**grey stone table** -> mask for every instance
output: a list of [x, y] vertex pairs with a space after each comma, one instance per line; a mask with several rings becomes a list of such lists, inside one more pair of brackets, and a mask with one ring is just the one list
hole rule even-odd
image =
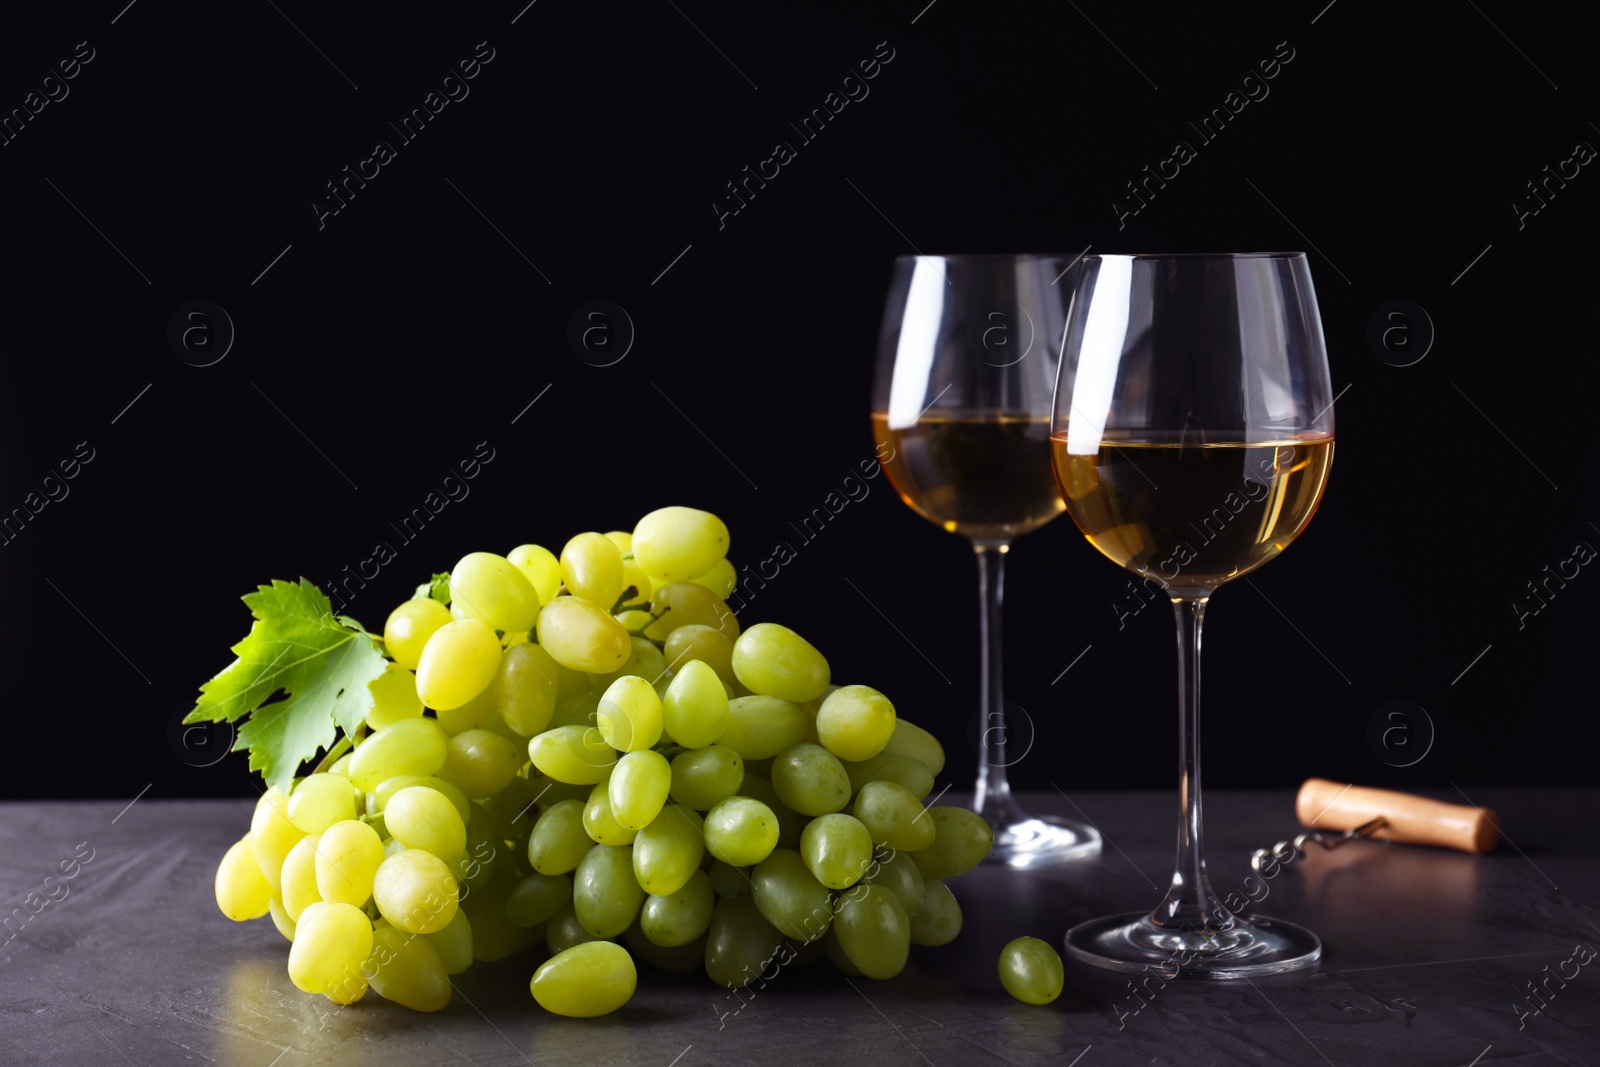
[[[544, 1014], [527, 991], [536, 955], [475, 968], [456, 978], [457, 996], [440, 1014], [415, 1015], [372, 995], [346, 1010], [294, 990], [284, 971], [287, 946], [266, 920], [235, 926], [217, 914], [210, 886], [219, 854], [247, 828], [248, 802], [12, 803], [0, 806], [0, 916], [22, 907], [29, 919], [0, 946], [0, 1063], [15, 1064], [413, 1065], [633, 1064], [666, 1067], [732, 1063], [1011, 1064], [1107, 1065], [1278, 1064], [1438, 1067], [1600, 1063], [1600, 965], [1584, 945], [1600, 948], [1600, 790], [1473, 790], [1472, 801], [1499, 809], [1509, 842], [1487, 858], [1363, 842], [1291, 864], [1268, 882], [1261, 910], [1317, 929], [1326, 944], [1324, 960], [1308, 972], [1246, 982], [1150, 982], [1133, 991], [1126, 977], [1068, 964], [1067, 992], [1048, 1008], [1010, 1001], [996, 980], [996, 953], [1007, 940], [1027, 933], [1058, 942], [1067, 925], [1097, 914], [1154, 905], [1171, 860], [1175, 801], [1161, 794], [1038, 795], [1025, 798], [1034, 809], [1093, 820], [1109, 841], [1100, 859], [1037, 873], [981, 868], [954, 883], [967, 917], [962, 937], [945, 949], [915, 949], [906, 973], [890, 982], [843, 978], [826, 965], [787, 968], [755, 995], [738, 1001], [701, 976], [671, 977], [646, 970], [633, 1002], [608, 1018], [572, 1021]], [[1206, 797], [1211, 871], [1219, 891], [1243, 891], [1250, 853], [1296, 830], [1288, 793], [1215, 793]]]

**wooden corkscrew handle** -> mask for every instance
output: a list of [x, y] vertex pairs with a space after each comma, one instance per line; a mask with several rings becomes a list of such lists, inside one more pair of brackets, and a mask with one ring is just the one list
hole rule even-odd
[[1313, 777], [1302, 784], [1297, 797], [1296, 814], [1302, 824], [1313, 829], [1348, 831], [1381, 816], [1384, 824], [1370, 836], [1399, 843], [1430, 845], [1479, 854], [1490, 852], [1499, 840], [1498, 818], [1493, 811], [1472, 806], [1450, 804], [1400, 792], [1345, 784]]

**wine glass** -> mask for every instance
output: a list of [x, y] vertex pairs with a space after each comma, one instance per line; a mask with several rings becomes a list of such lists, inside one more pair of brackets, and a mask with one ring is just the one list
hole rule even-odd
[[1050, 470], [1050, 415], [1073, 260], [1057, 255], [914, 256], [897, 257], [883, 320], [873, 396], [872, 423], [881, 461], [901, 499], [921, 516], [972, 542], [979, 569], [981, 656], [980, 763], [973, 807], [996, 831], [988, 862], [1027, 867], [1098, 854], [1101, 836], [1094, 828], [1066, 820], [1028, 815], [1013, 799], [1007, 776], [1007, 741], [1002, 679], [1001, 610], [1004, 562], [1012, 540], [1057, 518], [1064, 506]]
[[1160, 970], [1213, 978], [1251, 977], [1303, 967], [1319, 959], [1322, 945], [1312, 932], [1281, 920], [1236, 915], [1219, 899], [1208, 881], [1202, 846], [1199, 710], [1201, 624], [1210, 595], [1223, 583], [1248, 573], [1279, 554], [1307, 526], [1323, 494], [1333, 454], [1333, 398], [1315, 292], [1303, 253], [1089, 256], [1079, 273], [1068, 318], [1054, 408], [1051, 460], [1070, 515], [1097, 550], [1165, 591], [1174, 605], [1178, 632], [1181, 809], [1176, 866], [1168, 892], [1154, 911], [1092, 920], [1069, 930], [1064, 946], [1073, 957], [1098, 966], [1128, 971]]

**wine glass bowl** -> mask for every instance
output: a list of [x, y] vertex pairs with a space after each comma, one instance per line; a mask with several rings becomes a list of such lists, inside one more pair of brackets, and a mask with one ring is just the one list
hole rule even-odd
[[1179, 645], [1180, 809], [1177, 861], [1169, 890], [1154, 911], [1092, 920], [1067, 932], [1067, 953], [1093, 965], [1128, 971], [1161, 970], [1213, 978], [1249, 977], [1304, 967], [1320, 958], [1321, 944], [1312, 932], [1280, 920], [1234, 914], [1211, 889], [1203, 856], [1199, 745], [1200, 637], [1205, 608], [1217, 588], [1273, 559], [1305, 529], [1323, 496], [1334, 451], [1333, 397], [1316, 298], [1303, 253], [1087, 256], [1080, 270], [1065, 331], [1052, 426], [1052, 464], [1068, 513], [1101, 554], [1164, 589], [1174, 605]]

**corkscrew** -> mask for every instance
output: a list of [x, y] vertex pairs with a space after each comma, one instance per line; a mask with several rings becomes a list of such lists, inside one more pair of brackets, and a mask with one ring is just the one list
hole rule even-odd
[[1314, 842], [1327, 851], [1364, 838], [1411, 844], [1432, 845], [1477, 854], [1491, 852], [1499, 838], [1498, 818], [1493, 811], [1473, 806], [1456, 805], [1404, 793], [1311, 778], [1302, 784], [1297, 797], [1296, 816], [1309, 830], [1251, 854], [1251, 868], [1260, 874], [1269, 860], [1283, 865], [1305, 854], [1307, 845]]

